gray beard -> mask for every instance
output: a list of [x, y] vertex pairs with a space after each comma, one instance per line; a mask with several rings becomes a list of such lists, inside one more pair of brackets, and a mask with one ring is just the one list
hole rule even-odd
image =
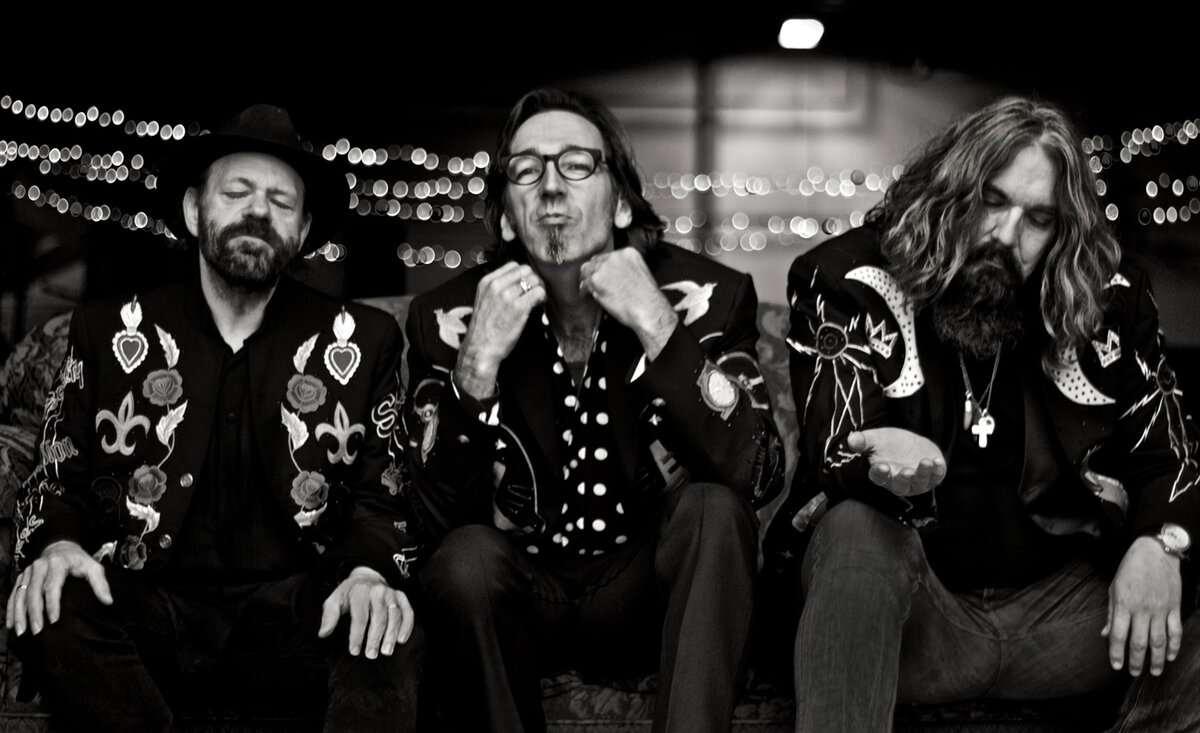
[[[249, 294], [258, 294], [270, 291], [276, 284], [290, 263], [292, 257], [300, 249], [297, 241], [286, 241], [264, 220], [245, 220], [231, 224], [218, 231], [201, 211], [199, 243], [202, 255], [212, 268], [231, 289]], [[236, 254], [231, 245], [232, 239], [244, 235], [255, 236], [270, 244], [270, 251], [247, 262], [245, 256]]]

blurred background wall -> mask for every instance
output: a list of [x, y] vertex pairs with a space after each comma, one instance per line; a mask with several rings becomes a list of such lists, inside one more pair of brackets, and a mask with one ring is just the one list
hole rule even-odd
[[[1062, 104], [1080, 123], [1081, 141], [1101, 179], [1103, 198], [1128, 253], [1151, 267], [1169, 341], [1200, 347], [1200, 263], [1196, 236], [1200, 205], [1195, 135], [1200, 103], [1191, 90], [1195, 64], [1175, 8], [1143, 4], [1106, 11], [1057, 3], [1053, 14], [1030, 2], [976, 10], [949, 3], [821, 0], [780, 7], [769, 4], [709, 9], [608, 4], [567, 13], [454, 4], [424, 10], [317, 4], [302, 16], [248, 21], [210, 8], [181, 9], [171, 20], [149, 13], [54, 16], [10, 23], [0, 85], [0, 338], [10, 345], [29, 327], [85, 297], [128, 292], [192, 270], [196, 254], [170, 232], [171, 207], [155, 196], [154, 171], [180, 138], [203, 132], [249, 104], [265, 101], [287, 106], [308, 143], [342, 168], [356, 197], [345, 227], [300, 274], [321, 287], [353, 297], [422, 291], [477, 262], [490, 238], [482, 223], [483, 173], [508, 107], [528, 88], [554, 84], [596, 96], [611, 107], [632, 137], [650, 200], [668, 224], [668, 239], [753, 274], [761, 299], [783, 302], [786, 271], [794, 256], [859, 222], [900, 169], [909, 152], [957, 115], [1005, 93], [1033, 94]], [[784, 51], [775, 40], [780, 21], [792, 15], [820, 17], [827, 27], [823, 45], [812, 51]]]

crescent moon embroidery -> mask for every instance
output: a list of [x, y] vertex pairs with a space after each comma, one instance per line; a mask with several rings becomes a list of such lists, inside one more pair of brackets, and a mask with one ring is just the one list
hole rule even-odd
[[924, 386], [924, 376], [919, 363], [915, 330], [915, 315], [912, 305], [904, 296], [894, 278], [881, 268], [873, 266], [861, 266], [850, 271], [845, 275], [846, 279], [860, 282], [877, 292], [885, 301], [894, 318], [898, 322], [905, 351], [904, 358], [900, 373], [895, 381], [883, 387], [884, 396], [891, 398], [899, 398], [913, 395]]
[[1053, 368], [1053, 382], [1060, 392], [1074, 403], [1084, 405], [1106, 405], [1115, 403], [1114, 399], [1104, 394], [1091, 383], [1083, 373], [1079, 363], [1075, 349], [1073, 347], [1066, 350], [1063, 355], [1063, 361], [1067, 366]]

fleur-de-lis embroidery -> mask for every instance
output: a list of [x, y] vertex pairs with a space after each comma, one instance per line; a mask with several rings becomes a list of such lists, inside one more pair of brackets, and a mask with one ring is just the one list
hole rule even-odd
[[133, 392], [129, 391], [122, 401], [116, 414], [106, 409], [97, 413], [95, 424], [98, 431], [105, 422], [112, 422], [115, 435], [112, 441], [102, 437], [101, 446], [105, 452], [111, 454], [118, 452], [127, 457], [133, 453], [136, 443], [127, 443], [126, 439], [135, 427], [141, 427], [148, 436], [150, 429], [150, 420], [146, 417], [135, 413]]
[[332, 463], [341, 462], [350, 465], [356, 459], [357, 453], [348, 451], [348, 441], [353, 434], [365, 435], [365, 427], [362, 423], [350, 424], [348, 414], [340, 400], [335, 408], [333, 424], [322, 423], [317, 426], [314, 433], [318, 440], [327, 435], [332, 435], [338, 442], [337, 452], [327, 451], [327, 458]]

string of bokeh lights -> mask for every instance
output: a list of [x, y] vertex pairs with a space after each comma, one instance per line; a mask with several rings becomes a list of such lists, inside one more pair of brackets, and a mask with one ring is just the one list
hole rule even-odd
[[[830, 237], [862, 224], [867, 210], [903, 171], [902, 163], [871, 168], [828, 171], [813, 165], [804, 172], [757, 176], [739, 172], [681, 173], [657, 172], [644, 182], [647, 199], [664, 203], [663, 209], [696, 196], [731, 197], [785, 196], [842, 198], [858, 204], [843, 216], [763, 215], [737, 211], [725, 214], [711, 227], [703, 208], [663, 219], [667, 232], [679, 246], [716, 256], [732, 251], [757, 252], [773, 245], [788, 247], [824, 235]], [[453, 224], [478, 222], [484, 217], [485, 174], [491, 159], [485, 151], [467, 155], [443, 155], [412, 144], [377, 147], [358, 146], [345, 137], [321, 146], [305, 141], [304, 146], [327, 160], [345, 165], [351, 211], [361, 216], [384, 216], [409, 221]], [[19, 159], [33, 161], [42, 180], [33, 184], [15, 180], [9, 191], [17, 199], [91, 222], [115, 222], [127, 229], [176, 239], [166, 222], [143, 211], [128, 212], [104, 203], [87, 202], [57, 192], [51, 182], [55, 176], [114, 184], [139, 184], [153, 192], [157, 179], [144, 154], [119, 150], [90, 154], [77, 144], [66, 147], [0, 139], [0, 168]], [[37, 105], [6, 95], [0, 97], [0, 110], [50, 125], [113, 128], [132, 138], [175, 142], [207, 132], [199, 124], [130, 119], [122, 110], [104, 111], [93, 105], [84, 110]], [[1187, 145], [1200, 133], [1196, 119], [1124, 131], [1116, 142], [1108, 135], [1086, 136], [1080, 143], [1097, 178], [1097, 193], [1103, 198], [1108, 191], [1104, 171], [1161, 154], [1170, 144]], [[1149, 199], [1162, 199], [1162, 205], [1141, 207], [1135, 215], [1140, 226], [1167, 225], [1200, 217], [1200, 177], [1173, 178], [1163, 173], [1145, 181], [1144, 190]], [[408, 266], [438, 265], [453, 268], [482, 261], [481, 247], [464, 254], [438, 246], [415, 247], [403, 242], [396, 248], [397, 257]], [[407, 164], [428, 175], [404, 177], [377, 175], [371, 170], [396, 163]], [[335, 262], [348, 254], [341, 243], [329, 242], [315, 254]], [[1114, 223], [1122, 215], [1116, 203], [1107, 202], [1104, 215]]]

